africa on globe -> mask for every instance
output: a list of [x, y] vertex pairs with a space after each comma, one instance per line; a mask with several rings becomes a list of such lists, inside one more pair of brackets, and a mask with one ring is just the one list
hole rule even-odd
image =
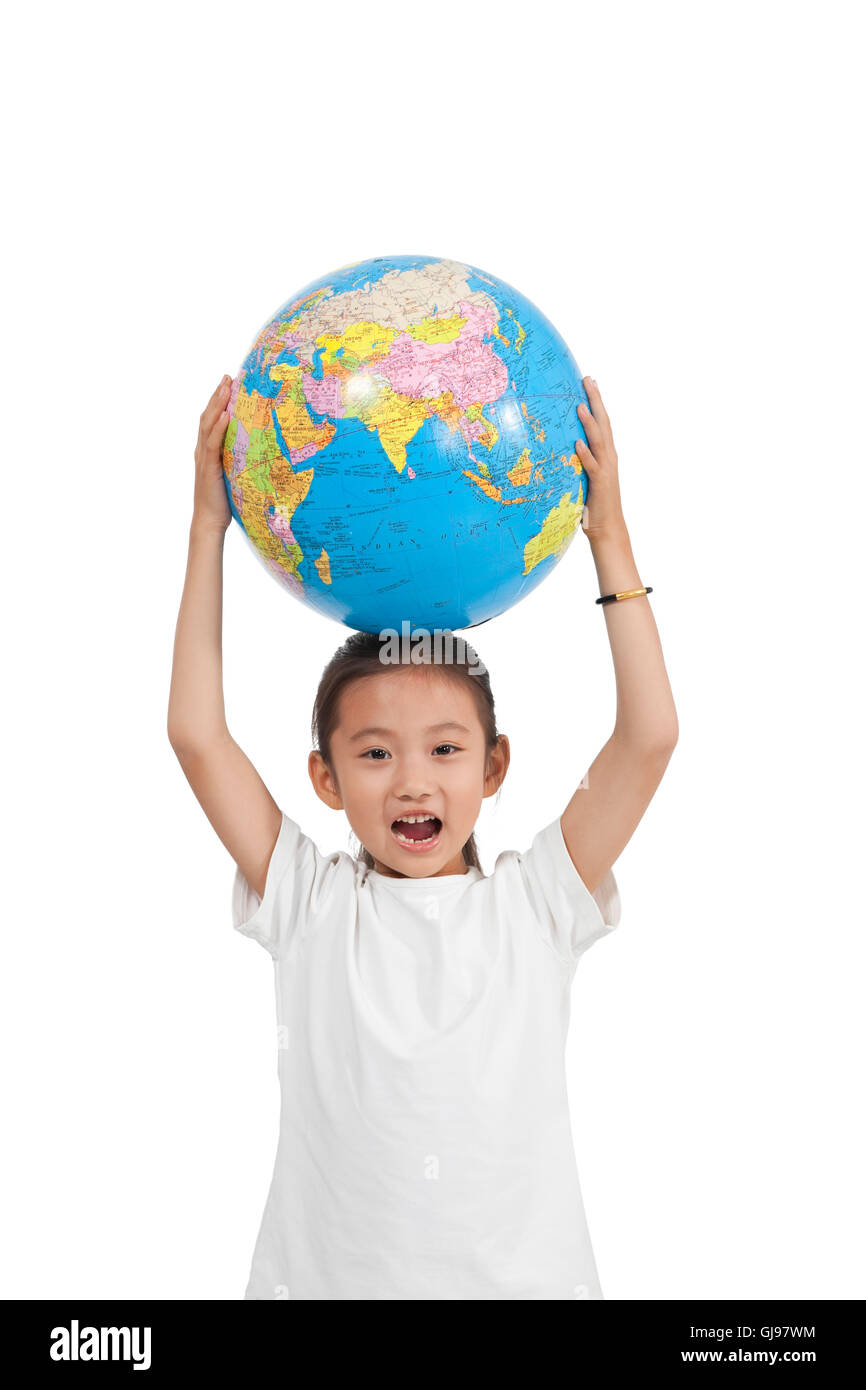
[[317, 280], [290, 298], [259, 331], [232, 385], [222, 462], [232, 515], [271, 575], [311, 608], [354, 629], [377, 632], [403, 624], [449, 630], [472, 627], [501, 614], [533, 590], [564, 554], [580, 525], [588, 481], [574, 449], [575, 438], [586, 438], [575, 409], [586, 397], [577, 363], [557, 330], [529, 300], [499, 278], [459, 261], [396, 255], [357, 262]]

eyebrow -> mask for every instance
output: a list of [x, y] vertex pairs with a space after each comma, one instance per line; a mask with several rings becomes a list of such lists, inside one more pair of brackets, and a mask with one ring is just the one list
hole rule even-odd
[[[349, 737], [349, 742], [354, 742], [365, 737], [376, 735], [388, 737], [394, 734], [393, 730], [379, 726], [368, 726], [359, 730]], [[466, 734], [471, 732], [468, 727], [456, 721], [444, 721], [427, 727], [423, 732], [428, 735], [450, 729], [460, 731]]]

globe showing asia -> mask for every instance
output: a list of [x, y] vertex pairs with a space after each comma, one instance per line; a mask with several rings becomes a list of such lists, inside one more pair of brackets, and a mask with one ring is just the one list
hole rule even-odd
[[575, 439], [586, 438], [575, 409], [586, 397], [577, 363], [557, 330], [529, 300], [505, 282], [468, 264], [429, 257], [394, 256], [361, 261], [317, 280], [289, 299], [259, 331], [232, 385], [222, 462], [232, 515], [273, 577], [311, 608], [360, 631], [469, 628], [504, 612], [534, 589], [563, 556], [579, 525], [586, 496], [587, 477], [574, 451]]

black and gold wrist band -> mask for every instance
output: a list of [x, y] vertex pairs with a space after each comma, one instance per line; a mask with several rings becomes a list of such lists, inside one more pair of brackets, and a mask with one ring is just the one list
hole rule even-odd
[[616, 601], [622, 601], [637, 596], [647, 595], [653, 591], [651, 586], [615, 593], [600, 597], [595, 600], [596, 604], [607, 604]]

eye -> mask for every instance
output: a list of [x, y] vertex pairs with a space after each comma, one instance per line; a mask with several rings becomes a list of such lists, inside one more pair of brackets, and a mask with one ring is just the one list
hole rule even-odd
[[460, 751], [459, 746], [449, 743], [444, 743], [437, 746], [437, 748], [434, 752], [441, 748], [449, 748], [455, 751]]
[[362, 758], [369, 758], [373, 761], [380, 761], [383, 759], [370, 757], [373, 754], [382, 753], [389, 757], [386, 750], [379, 748], [375, 748], [373, 749], [367, 750], [362, 754]]

